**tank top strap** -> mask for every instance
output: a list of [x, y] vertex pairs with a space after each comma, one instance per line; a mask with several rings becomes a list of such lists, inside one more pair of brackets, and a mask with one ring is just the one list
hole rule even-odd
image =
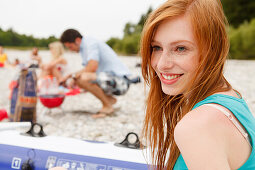
[[241, 126], [239, 121], [233, 118], [235, 117], [231, 116], [233, 115], [231, 114], [218, 105], [214, 104], [205, 104], [205, 105], [215, 108], [223, 113], [234, 125], [239, 131], [246, 140], [250, 146], [251, 147], [252, 147], [251, 144], [251, 142], [249, 138], [248, 134], [245, 129]]
[[247, 132], [251, 142], [250, 142], [252, 147], [254, 147], [255, 141], [255, 130], [254, 132], [255, 126], [255, 119], [248, 107], [246, 103], [243, 99], [244, 98], [237, 98], [235, 97], [222, 94], [214, 94], [201, 101], [196, 104], [193, 108], [194, 109], [202, 105], [207, 104], [213, 103], [218, 104], [226, 108], [231, 111]]

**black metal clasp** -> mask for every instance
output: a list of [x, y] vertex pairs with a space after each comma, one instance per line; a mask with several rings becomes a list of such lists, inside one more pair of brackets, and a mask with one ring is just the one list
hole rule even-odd
[[[33, 123], [32, 122], [31, 127], [25, 134], [29, 135], [33, 137], [42, 137], [46, 136], [46, 135], [43, 130], [43, 126], [41, 124], [37, 123]], [[38, 129], [39, 126], [39, 131]]]
[[[120, 143], [115, 143], [115, 146], [126, 147], [126, 148], [137, 149], [143, 149], [146, 147], [144, 146], [143, 146], [139, 140], [139, 138], [137, 134], [133, 132], [131, 132], [127, 134], [124, 140]], [[132, 136], [136, 138], [134, 142], [131, 141], [131, 138]]]

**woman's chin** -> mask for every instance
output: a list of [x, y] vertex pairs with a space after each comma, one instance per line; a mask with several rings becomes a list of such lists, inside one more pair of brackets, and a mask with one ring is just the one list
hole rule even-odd
[[162, 88], [163, 93], [165, 93], [167, 95], [172, 96], [180, 94], [176, 89], [170, 89]]

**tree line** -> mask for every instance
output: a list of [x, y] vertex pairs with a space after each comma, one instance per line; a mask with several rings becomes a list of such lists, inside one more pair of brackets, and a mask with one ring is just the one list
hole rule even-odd
[[152, 12], [152, 8], [150, 7], [146, 13], [141, 16], [137, 24], [136, 24], [130, 22], [126, 23], [126, 24], [123, 31], [124, 33], [124, 35], [122, 39], [116, 37], [110, 38], [107, 42], [107, 44], [113, 48], [116, 52], [123, 54], [131, 55], [133, 54], [137, 54], [139, 50], [140, 46], [140, 39], [142, 30], [147, 17]]
[[41, 47], [48, 47], [48, 44], [52, 42], [57, 40], [57, 38], [53, 36], [51, 36], [47, 38], [34, 38], [31, 34], [30, 36], [22, 34], [18, 34], [18, 33], [11, 29], [9, 29], [6, 31], [5, 31], [0, 28], [0, 45], [5, 46], [25, 47], [34, 47], [32, 46]]

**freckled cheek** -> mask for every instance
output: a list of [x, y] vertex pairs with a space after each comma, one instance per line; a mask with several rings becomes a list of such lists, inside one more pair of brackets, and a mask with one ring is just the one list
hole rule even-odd
[[198, 57], [195, 55], [196, 56], [192, 56], [190, 60], [191, 61], [193, 62], [186, 62], [185, 65], [186, 63], [186, 68], [188, 72], [193, 73], [198, 69], [199, 65]]
[[151, 59], [151, 64], [152, 68], [156, 71], [156, 67], [158, 62], [158, 59], [154, 56], [152, 54]]

